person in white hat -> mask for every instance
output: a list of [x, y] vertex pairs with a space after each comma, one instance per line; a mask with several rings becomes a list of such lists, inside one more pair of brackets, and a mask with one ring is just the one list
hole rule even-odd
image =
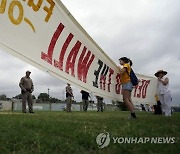
[[167, 73], [167, 72], [163, 70], [160, 70], [158, 71], [154, 74], [158, 79], [157, 91], [158, 93], [162, 108], [163, 112], [165, 112], [165, 116], [171, 116], [171, 104], [172, 100], [170, 87], [169, 84], [169, 78], [165, 76]]

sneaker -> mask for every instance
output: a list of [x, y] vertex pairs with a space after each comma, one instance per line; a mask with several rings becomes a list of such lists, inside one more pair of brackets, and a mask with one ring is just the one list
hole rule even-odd
[[131, 117], [133, 118], [137, 118], [136, 117], [135, 113], [131, 113]]

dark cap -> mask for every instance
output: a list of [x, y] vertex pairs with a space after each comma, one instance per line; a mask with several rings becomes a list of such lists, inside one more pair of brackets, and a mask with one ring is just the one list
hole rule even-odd
[[28, 70], [28, 71], [25, 72], [31, 74], [29, 73], [32, 73]]

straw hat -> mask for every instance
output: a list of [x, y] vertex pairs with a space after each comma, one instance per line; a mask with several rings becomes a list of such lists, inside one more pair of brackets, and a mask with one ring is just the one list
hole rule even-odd
[[163, 70], [160, 70], [158, 71], [154, 74], [157, 78], [159, 74], [162, 73], [165, 75], [167, 74], [167, 72]]

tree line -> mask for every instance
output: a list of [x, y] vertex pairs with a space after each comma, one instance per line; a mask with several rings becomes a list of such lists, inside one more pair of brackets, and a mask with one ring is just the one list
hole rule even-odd
[[[63, 101], [57, 98], [51, 97], [46, 93], [40, 93], [37, 98], [33, 95], [32, 94], [33, 99], [36, 99], [36, 102], [39, 103], [43, 103], [47, 102], [54, 103], [59, 103], [63, 102]], [[11, 100], [12, 99], [22, 99], [22, 94], [19, 94], [11, 98], [9, 98], [5, 95], [7, 94], [1, 94], [0, 96], [0, 100], [7, 101]]]

